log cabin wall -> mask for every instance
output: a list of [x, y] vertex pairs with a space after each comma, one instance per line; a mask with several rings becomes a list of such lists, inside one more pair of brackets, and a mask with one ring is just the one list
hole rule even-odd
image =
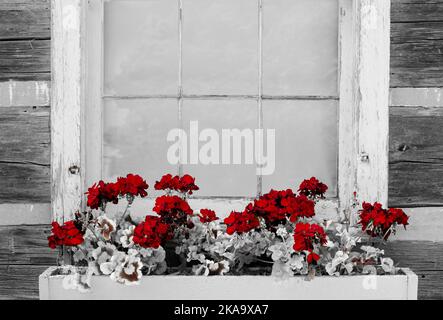
[[[50, 150], [49, 105], [50, 77], [50, 0], [3, 0], [0, 4], [0, 215], [0, 299], [38, 298], [37, 276], [48, 266], [56, 263], [55, 253], [47, 249], [46, 234], [49, 229], [50, 176], [49, 159]], [[443, 8], [443, 0], [392, 0], [391, 19], [391, 89], [390, 124], [389, 205], [410, 208], [412, 234], [404, 233], [399, 234], [400, 241], [391, 242], [385, 250], [401, 265], [411, 267], [419, 276], [419, 299], [443, 298], [443, 241], [441, 229], [443, 225]]]

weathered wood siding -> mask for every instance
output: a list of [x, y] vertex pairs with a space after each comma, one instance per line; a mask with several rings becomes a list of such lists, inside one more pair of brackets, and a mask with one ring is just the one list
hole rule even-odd
[[[390, 107], [390, 149], [389, 182], [389, 204], [393, 206], [413, 207], [426, 206], [443, 206], [443, 100], [440, 96], [441, 92], [434, 94], [437, 99], [426, 99], [426, 95], [415, 94], [423, 100], [415, 98], [413, 93], [407, 99], [403, 99], [404, 104], [398, 104]], [[392, 0], [391, 15], [391, 88], [406, 87], [414, 88], [435, 87], [443, 87], [443, 0]]]
[[391, 87], [429, 87], [442, 86], [443, 82], [443, 57], [442, 53], [443, 45], [443, 0], [392, 0], [391, 15]]
[[[39, 81], [34, 84], [30, 81], [45, 80], [50, 80], [50, 13], [49, 0], [2, 0], [0, 4], [0, 83], [0, 129], [0, 204], [9, 203], [46, 203], [50, 201], [50, 172], [49, 163], [50, 143], [48, 86], [46, 82]], [[28, 81], [23, 84], [19, 82], [24, 80]]]
[[5, 0], [0, 3], [0, 81], [12, 79], [19, 80], [50, 80], [50, 13], [49, 0]]

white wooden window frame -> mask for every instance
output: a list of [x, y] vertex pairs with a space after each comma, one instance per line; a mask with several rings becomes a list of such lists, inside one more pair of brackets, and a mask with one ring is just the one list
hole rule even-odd
[[[358, 200], [376, 201], [387, 205], [388, 183], [389, 70], [390, 18], [390, 0], [339, 0], [339, 106], [338, 199], [324, 200], [319, 206], [320, 214], [326, 215], [340, 213], [349, 208], [356, 192]], [[102, 5], [102, 0], [51, 0], [52, 22], [52, 81], [51, 114], [51, 198], [53, 219], [60, 221], [72, 219], [74, 212], [85, 206], [83, 202], [87, 184], [100, 178], [98, 171], [100, 164], [88, 159], [88, 169], [86, 169], [86, 155], [92, 152], [101, 154], [101, 138], [87, 140], [86, 136], [95, 135], [101, 137], [101, 112], [89, 112], [85, 118], [85, 108], [100, 108], [96, 98], [101, 97], [100, 86], [102, 74], [88, 74], [89, 64], [96, 63], [98, 54], [101, 58], [102, 53], [97, 50], [87, 50], [103, 40], [101, 34], [86, 33], [86, 24], [97, 24], [95, 30], [101, 30], [103, 21], [99, 19], [89, 19], [86, 10], [89, 5], [98, 6]], [[231, 205], [227, 199], [213, 204], [217, 207]]]

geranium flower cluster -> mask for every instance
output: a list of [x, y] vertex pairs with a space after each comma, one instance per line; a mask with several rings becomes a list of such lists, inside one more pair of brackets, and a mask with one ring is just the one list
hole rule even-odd
[[311, 217], [315, 214], [314, 210], [315, 202], [304, 195], [295, 195], [291, 189], [281, 191], [271, 190], [269, 193], [265, 194], [246, 207], [245, 211], [256, 215], [263, 218], [268, 226], [277, 225], [281, 223], [286, 223], [288, 216], [291, 222], [295, 222], [299, 217]]
[[294, 244], [293, 246], [294, 250], [299, 252], [308, 251], [307, 262], [310, 263], [318, 261], [320, 257], [314, 250], [316, 245], [324, 246], [327, 242], [327, 236], [323, 228], [317, 224], [301, 223], [297, 223], [295, 227], [294, 234]]
[[364, 202], [362, 206], [362, 210], [359, 212], [360, 222], [359, 222], [362, 226], [363, 231], [366, 231], [370, 236], [375, 237], [381, 237], [386, 241], [392, 233], [395, 232], [396, 225], [403, 225], [405, 228], [408, 223], [408, 217], [402, 209], [393, 208], [387, 209], [383, 209], [381, 204], [376, 202], [372, 204]]
[[195, 178], [187, 174], [186, 174], [181, 177], [177, 176], [173, 176], [170, 174], [165, 174], [160, 180], [156, 182], [154, 186], [155, 190], [165, 190], [174, 191], [186, 194], [192, 195], [194, 191], [198, 191], [199, 187], [195, 183]]
[[321, 182], [316, 178], [314, 177], [309, 178], [311, 179], [307, 179], [303, 181], [300, 185], [298, 190], [300, 194], [313, 198], [324, 198], [324, 194], [325, 194], [328, 188], [327, 185]]
[[172, 195], [165, 195], [157, 198], [153, 210], [155, 212], [162, 217], [162, 220], [166, 223], [170, 224], [181, 225], [186, 224], [187, 220], [187, 216], [192, 215], [193, 211], [190, 207], [187, 201], [178, 196]]
[[151, 216], [146, 216], [145, 221], [141, 223], [135, 227], [133, 237], [132, 239], [134, 243], [139, 245], [144, 248], [153, 248], [157, 249], [161, 244], [166, 237], [168, 233], [169, 227], [166, 223], [163, 223], [159, 217]]
[[69, 221], [60, 226], [59, 222], [52, 222], [51, 236], [48, 237], [48, 244], [50, 248], [54, 249], [58, 246], [75, 246], [79, 245], [84, 242], [83, 234], [79, 227], [75, 223], [74, 221]]
[[119, 200], [119, 197], [128, 197], [129, 201], [138, 196], [143, 197], [147, 196], [147, 190], [149, 186], [143, 178], [138, 175], [129, 174], [125, 177], [119, 177], [116, 182], [105, 183], [101, 180], [88, 189], [87, 195], [87, 206], [92, 209], [98, 209], [105, 206], [108, 203], [112, 203], [117, 204]]
[[[147, 197], [148, 183], [139, 175], [129, 174], [112, 182], [99, 181], [87, 190], [87, 211], [76, 213], [74, 219], [61, 224], [53, 221], [51, 234], [48, 238], [48, 245], [52, 248], [68, 249], [71, 253], [70, 259], [73, 265], [88, 268], [70, 277], [69, 286], [83, 291], [89, 289], [92, 275], [108, 275], [114, 281], [128, 285], [136, 284], [143, 275], [171, 273], [203, 275], [246, 274], [250, 266], [259, 267], [277, 277], [303, 275], [311, 279], [317, 274], [333, 275], [375, 273], [395, 273], [396, 269], [391, 259], [383, 257], [384, 251], [368, 245], [359, 246], [365, 233], [386, 240], [394, 232], [397, 225], [408, 225], [408, 216], [400, 209], [383, 209], [381, 205], [364, 203], [362, 209], [357, 213], [361, 219], [357, 225], [349, 225], [349, 219], [330, 221], [316, 219], [316, 204], [323, 199], [328, 187], [314, 177], [303, 181], [299, 186], [296, 193], [291, 190], [272, 190], [247, 204], [243, 210], [230, 212], [224, 219], [220, 219], [215, 211], [208, 208], [193, 210], [187, 200], [198, 188], [194, 177], [186, 174], [182, 176], [165, 175], [153, 186], [157, 190], [162, 190], [166, 193], [156, 198], [153, 208], [147, 208], [143, 219], [139, 220], [131, 212], [133, 202]], [[108, 204], [127, 204], [123, 211], [111, 214], [106, 212]]]

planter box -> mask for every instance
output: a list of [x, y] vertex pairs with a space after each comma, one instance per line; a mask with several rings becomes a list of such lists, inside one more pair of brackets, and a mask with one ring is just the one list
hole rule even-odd
[[282, 280], [269, 276], [176, 276], [172, 275], [164, 276], [144, 276], [139, 285], [127, 286], [116, 283], [106, 276], [92, 276], [92, 291], [85, 293], [81, 293], [75, 290], [64, 290], [62, 282], [65, 275], [51, 275], [58, 267], [49, 267], [39, 278], [40, 299], [46, 300], [71, 299], [81, 300], [110, 299], [181, 300], [267, 300], [286, 299], [290, 300], [303, 299], [390, 299], [413, 300], [417, 299], [417, 292], [418, 278], [410, 269], [402, 269], [400, 275], [366, 276], [362, 275], [335, 277], [326, 276], [318, 277], [311, 281], [307, 281], [302, 277], [294, 277]]

